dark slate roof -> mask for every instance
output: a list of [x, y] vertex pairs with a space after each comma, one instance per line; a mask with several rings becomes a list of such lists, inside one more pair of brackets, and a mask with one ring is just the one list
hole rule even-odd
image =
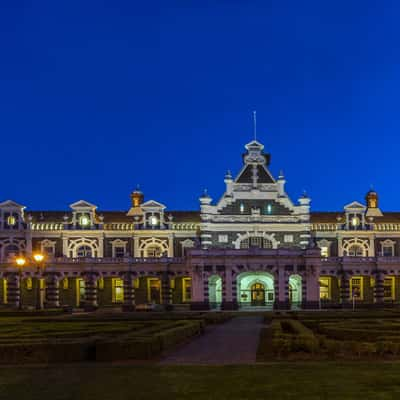
[[[70, 210], [66, 211], [29, 211], [25, 214], [32, 215], [32, 222], [37, 223], [45, 222], [60, 223], [64, 222], [64, 215], [70, 215], [73, 213]], [[95, 214], [104, 216], [104, 223], [133, 223], [133, 218], [126, 215], [128, 211], [103, 211], [99, 210]], [[170, 213], [173, 217], [172, 221], [177, 223], [181, 222], [194, 223], [201, 221], [199, 211], [165, 211], [165, 215], [168, 216]]]
[[[338, 223], [337, 218], [338, 216], [342, 217], [341, 222], [342, 224], [345, 220], [345, 215], [343, 211], [337, 211], [335, 212], [311, 212], [310, 217], [311, 223]], [[383, 212], [383, 217], [374, 217], [374, 222], [379, 223], [400, 223], [400, 212]]]
[[[269, 172], [265, 167], [261, 165], [257, 165], [258, 181], [260, 183], [274, 183], [274, 180]], [[246, 167], [240, 175], [236, 180], [237, 183], [252, 183], [252, 175], [253, 177], [252, 170], [252, 165], [247, 165]]]
[[36, 223], [45, 222], [51, 222], [56, 223], [63, 222], [63, 218], [65, 214], [70, 214], [70, 211], [28, 211], [27, 210], [26, 215], [31, 215], [32, 217], [32, 222]]

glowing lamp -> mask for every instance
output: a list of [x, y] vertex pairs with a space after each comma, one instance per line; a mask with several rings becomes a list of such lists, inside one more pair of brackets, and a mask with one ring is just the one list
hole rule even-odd
[[35, 261], [35, 262], [39, 263], [43, 261], [44, 259], [44, 255], [40, 253], [37, 253], [33, 255], [33, 257]]
[[22, 257], [17, 257], [15, 261], [18, 267], [23, 267], [25, 264], [26, 263], [26, 259]]

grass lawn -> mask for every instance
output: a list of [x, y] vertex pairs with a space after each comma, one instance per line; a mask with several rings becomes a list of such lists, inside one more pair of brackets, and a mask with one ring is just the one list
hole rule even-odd
[[256, 400], [267, 399], [305, 399], [310, 400], [333, 399], [338, 400], [355, 399], [370, 400], [396, 399], [400, 397], [400, 363], [314, 363], [280, 363], [245, 366], [234, 366], [218, 367], [212, 366], [168, 367], [123, 365], [115, 366], [86, 364], [66, 366], [52, 366], [48, 368], [0, 368], [0, 399], [38, 399], [42, 400], [77, 399], [81, 400], [158, 399], [223, 400], [248, 399]]

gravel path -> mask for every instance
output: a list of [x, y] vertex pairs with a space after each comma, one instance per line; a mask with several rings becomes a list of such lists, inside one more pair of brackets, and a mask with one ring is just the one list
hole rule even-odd
[[212, 364], [250, 364], [255, 363], [260, 330], [263, 325], [261, 316], [247, 316], [234, 318], [226, 323], [211, 328], [203, 335], [195, 339], [162, 359], [159, 363], [164, 365], [183, 364], [211, 365]]

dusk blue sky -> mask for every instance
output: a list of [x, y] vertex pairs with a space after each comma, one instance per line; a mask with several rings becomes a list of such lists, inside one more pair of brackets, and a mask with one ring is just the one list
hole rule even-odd
[[252, 111], [257, 110], [258, 138], [272, 155], [271, 169], [275, 177], [282, 168], [287, 180], [287, 191], [296, 202], [304, 189], [311, 196], [313, 210], [337, 210], [354, 200], [362, 200], [372, 183], [380, 195], [382, 210], [400, 210], [399, 180], [400, 112], [400, 1], [249, 1], [245, 0], [219, 1], [31, 1], [5, 0], [0, 3], [0, 69], [1, 199], [12, 199], [34, 209], [67, 209], [69, 204], [82, 198], [104, 209], [122, 210], [130, 208], [129, 194], [139, 182], [147, 200], [156, 199], [172, 210], [198, 209], [198, 198], [205, 187], [216, 201], [224, 191], [224, 173], [230, 168], [235, 175], [240, 169], [243, 146], [252, 139]]

